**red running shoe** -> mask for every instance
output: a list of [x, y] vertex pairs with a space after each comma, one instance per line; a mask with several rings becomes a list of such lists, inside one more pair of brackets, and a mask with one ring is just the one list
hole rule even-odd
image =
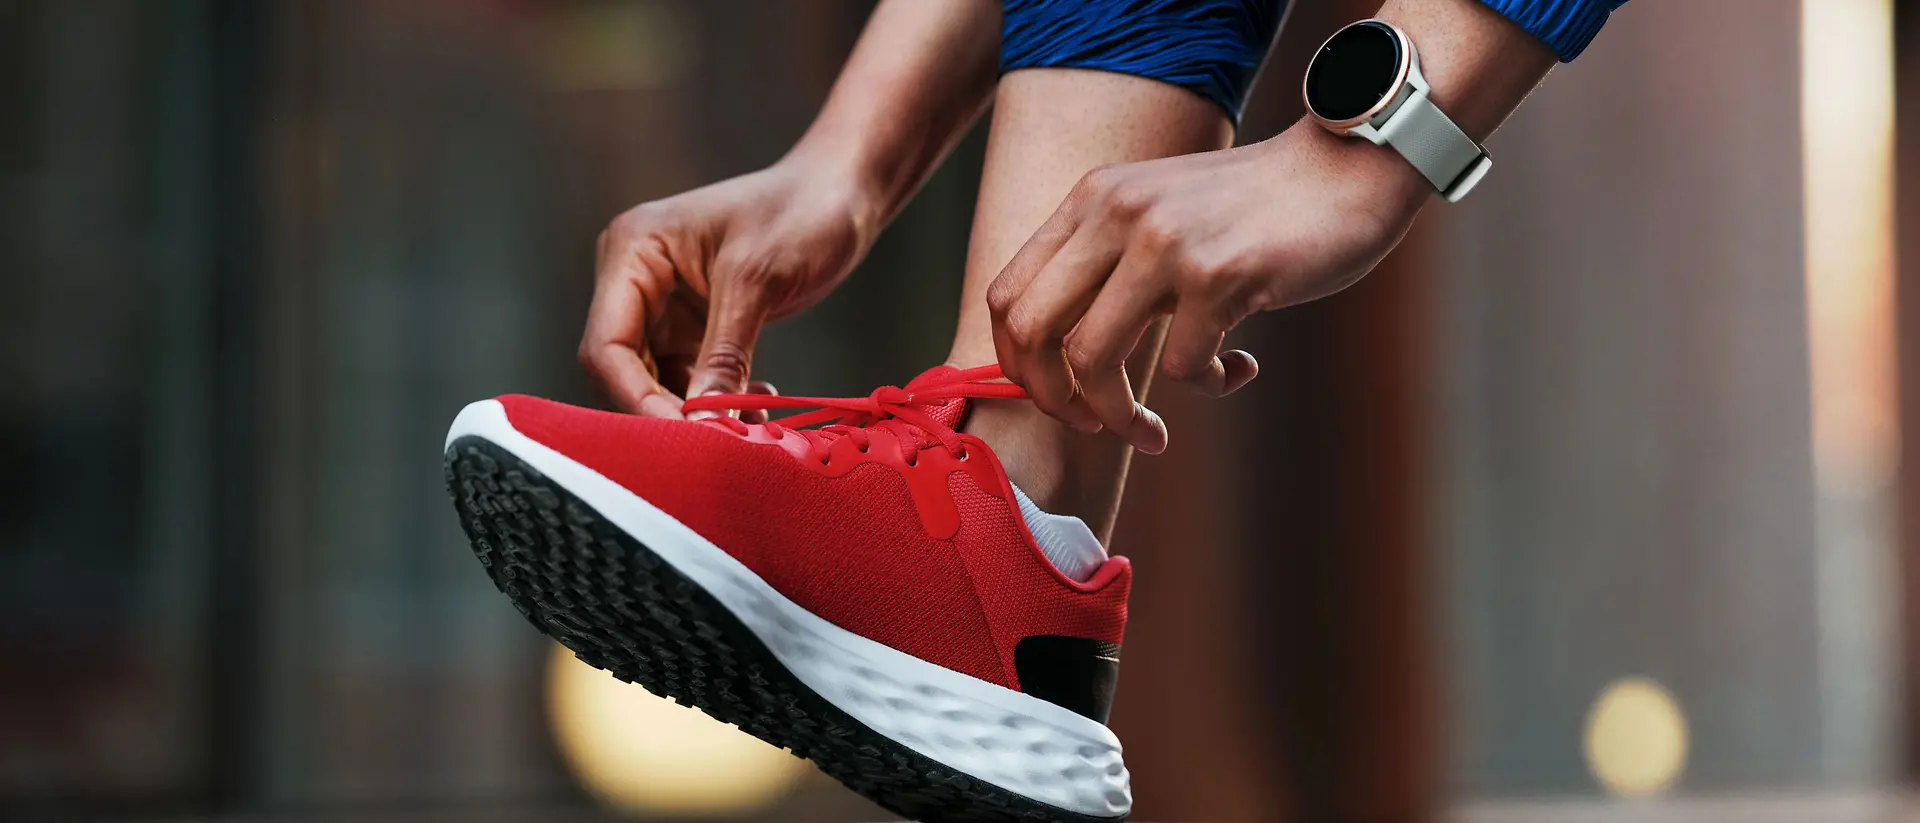
[[1115, 681], [1131, 573], [1127, 560], [1098, 553], [1072, 578], [1049, 560], [1063, 519], [1040, 513], [1013, 488], [993, 451], [977, 438], [955, 432], [970, 398], [1023, 398], [995, 366], [961, 371], [943, 367], [856, 400], [741, 395], [700, 398], [689, 409], [822, 407], [817, 411], [758, 426], [727, 418], [691, 422], [617, 415], [516, 395], [471, 404], [456, 418], [444, 446], [450, 490], [474, 550], [494, 582], [532, 622], [590, 664], [689, 705], [807, 759], [846, 785], [894, 812], [926, 821], [1113, 821], [1125, 818], [1132, 802], [1119, 742], [1104, 724]]

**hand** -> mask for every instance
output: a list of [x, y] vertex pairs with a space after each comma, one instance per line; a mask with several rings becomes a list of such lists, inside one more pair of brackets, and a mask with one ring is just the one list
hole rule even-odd
[[680, 418], [682, 398], [709, 393], [772, 392], [770, 385], [749, 382], [753, 351], [761, 325], [811, 306], [843, 280], [870, 246], [879, 224], [860, 189], [816, 164], [790, 159], [764, 170], [635, 207], [615, 218], [599, 237], [596, 286], [578, 360], [612, 404], [624, 411], [658, 417]]
[[1008, 377], [1028, 390], [1039, 409], [1083, 431], [1109, 430], [1149, 454], [1164, 450], [1168, 436], [1162, 419], [1135, 399], [1123, 365], [1152, 323], [1162, 316], [1172, 316], [1160, 363], [1161, 373], [1212, 397], [1233, 392], [1255, 377], [1258, 363], [1246, 351], [1220, 351], [1225, 333], [1248, 315], [1330, 295], [1363, 277], [1400, 241], [1431, 190], [1423, 177], [1389, 149], [1336, 137], [1304, 120], [1273, 140], [1247, 147], [1095, 169], [1087, 175], [995, 280], [988, 293], [997, 356]]

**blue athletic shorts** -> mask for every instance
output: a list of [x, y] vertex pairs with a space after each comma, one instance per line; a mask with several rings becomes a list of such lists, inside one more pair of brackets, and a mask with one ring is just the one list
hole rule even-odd
[[1129, 74], [1167, 82], [1194, 91], [1221, 106], [1237, 123], [1249, 88], [1278, 31], [1285, 7], [1283, 0], [1005, 0], [1000, 72], [1039, 67], [1084, 68]]
[[[1248, 90], [1277, 33], [1285, 7], [1285, 0], [1003, 0], [1004, 16], [1000, 72], [1041, 67], [1085, 68], [1130, 74], [1180, 85], [1216, 102], [1237, 122]], [[1563, 61], [1572, 61], [1587, 47], [1612, 14], [1628, 0], [1481, 0], [1542, 41]]]

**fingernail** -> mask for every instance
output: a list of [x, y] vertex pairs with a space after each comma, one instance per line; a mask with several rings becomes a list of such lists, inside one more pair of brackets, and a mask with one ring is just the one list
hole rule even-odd
[[[723, 416], [720, 412], [705, 410], [696, 410], [686, 414], [687, 420], [694, 420], [715, 419]], [[727, 394], [728, 392], [717, 388], [701, 391], [697, 396], [704, 397]]]
[[1137, 409], [1143, 419], [1147, 421], [1147, 431], [1145, 435], [1147, 446], [1143, 447], [1143, 451], [1156, 455], [1165, 451], [1168, 441], [1167, 429], [1163, 419], [1159, 415], [1143, 405], [1137, 404]]
[[678, 419], [683, 416], [678, 404], [665, 397], [655, 394], [643, 398], [640, 405], [642, 414], [646, 416], [674, 419]]

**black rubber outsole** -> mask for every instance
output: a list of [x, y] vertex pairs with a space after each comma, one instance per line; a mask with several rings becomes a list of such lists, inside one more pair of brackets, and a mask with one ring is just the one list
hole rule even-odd
[[571, 649], [582, 661], [716, 718], [808, 760], [847, 787], [895, 813], [931, 823], [1114, 823], [1122, 818], [1094, 818], [1040, 803], [948, 768], [870, 729], [809, 689], [785, 668], [760, 640], [711, 595], [571, 493], [498, 445], [477, 436], [455, 439], [445, 454], [448, 487], [473, 550], [495, 584], [534, 626]]

